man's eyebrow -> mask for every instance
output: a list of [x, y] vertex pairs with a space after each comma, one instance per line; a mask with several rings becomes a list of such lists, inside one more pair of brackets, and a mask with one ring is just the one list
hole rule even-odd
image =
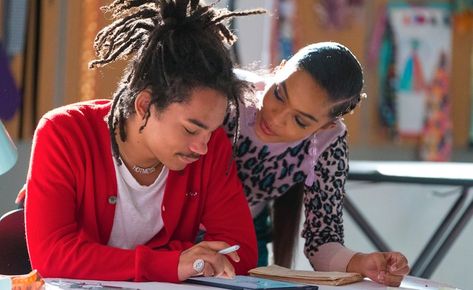
[[202, 129], [208, 130], [209, 128], [209, 127], [200, 121], [195, 119], [188, 119], [188, 121], [199, 127], [204, 128]]
[[[318, 122], [318, 119], [311, 115], [302, 111], [298, 110], [297, 111], [297, 112], [310, 119], [314, 121], [314, 122]], [[283, 88], [287, 101], [288, 100], [290, 99], [285, 82], [283, 81], [281, 84]]]

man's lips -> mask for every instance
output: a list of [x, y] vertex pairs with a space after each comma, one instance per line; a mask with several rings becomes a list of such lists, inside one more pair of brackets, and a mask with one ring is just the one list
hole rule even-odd
[[189, 155], [185, 154], [178, 154], [179, 157], [188, 163], [191, 163], [197, 161], [200, 157], [200, 155], [190, 154]]

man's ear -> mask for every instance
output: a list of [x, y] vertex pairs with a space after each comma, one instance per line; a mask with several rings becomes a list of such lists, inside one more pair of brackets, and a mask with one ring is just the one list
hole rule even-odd
[[144, 119], [146, 115], [148, 108], [149, 105], [151, 101], [151, 92], [147, 90], [144, 90], [139, 93], [138, 94], [135, 100], [135, 111], [139, 119]]

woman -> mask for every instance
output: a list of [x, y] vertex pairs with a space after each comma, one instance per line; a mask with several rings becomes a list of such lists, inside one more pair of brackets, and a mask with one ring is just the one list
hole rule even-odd
[[[32, 265], [44, 277], [132, 281], [162, 281], [179, 282], [196, 275], [232, 277], [236, 274], [243, 274], [256, 265], [256, 241], [249, 211], [231, 157], [231, 145], [220, 126], [228, 106], [246, 88], [246, 84], [236, 78], [226, 45], [234, 42], [234, 37], [222, 22], [230, 16], [258, 13], [262, 11], [235, 13], [201, 4], [198, 0], [153, 1], [117, 0], [104, 9], [112, 14], [115, 21], [100, 31], [94, 44], [98, 58], [91, 63], [92, 67], [105, 65], [125, 56], [134, 56], [111, 100], [95, 100], [65, 106], [49, 112], [41, 119], [35, 132], [27, 181], [25, 214], [27, 243]], [[193, 243], [201, 223], [207, 228], [206, 240], [198, 244]], [[218, 251], [237, 243], [241, 250], [225, 255]]]
[[[306, 46], [279, 67], [269, 79], [263, 80], [254, 75], [240, 71], [241, 78], [251, 81], [258, 87], [265, 87], [262, 91], [256, 91], [255, 97], [249, 96], [239, 105], [240, 119], [240, 133], [235, 149], [237, 167], [254, 220], [259, 246], [259, 266], [267, 263], [266, 243], [271, 239], [271, 227], [268, 223], [268, 205], [272, 205], [273, 228], [272, 232], [275, 263], [289, 267], [292, 262], [292, 249], [297, 236], [302, 201], [305, 206], [305, 220], [302, 232], [305, 242], [304, 252], [314, 269], [322, 271], [338, 271], [357, 272], [378, 282], [390, 285], [399, 285], [404, 275], [408, 273], [409, 268], [405, 257], [396, 252], [363, 254], [352, 251], [343, 246], [343, 229], [342, 216], [344, 188], [348, 170], [347, 130], [342, 118], [346, 114], [353, 111], [362, 98], [363, 76], [361, 67], [355, 56], [345, 47], [335, 42], [324, 42]], [[229, 138], [233, 139], [237, 120], [235, 107], [223, 122]]]

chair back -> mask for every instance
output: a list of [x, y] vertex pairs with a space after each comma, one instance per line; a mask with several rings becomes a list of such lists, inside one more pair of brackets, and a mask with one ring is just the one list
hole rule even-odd
[[31, 267], [26, 244], [24, 217], [24, 209], [17, 209], [6, 213], [0, 219], [0, 274], [9, 275], [27, 274], [31, 271]]

